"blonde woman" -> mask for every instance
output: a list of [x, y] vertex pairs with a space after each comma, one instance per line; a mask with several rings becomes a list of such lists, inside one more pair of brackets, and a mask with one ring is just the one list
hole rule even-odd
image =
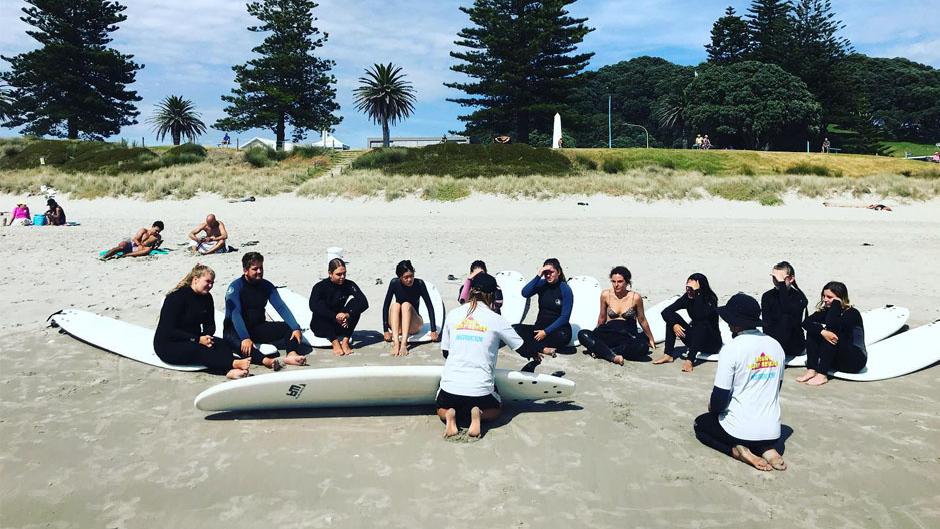
[[243, 378], [249, 374], [250, 358], [239, 358], [224, 340], [213, 337], [215, 332], [214, 305], [210, 292], [214, 284], [215, 272], [208, 266], [197, 264], [176, 286], [165, 298], [153, 342], [154, 350], [160, 359], [170, 364], [198, 364], [207, 366], [211, 372], [225, 373], [229, 379]]
[[828, 372], [833, 371], [841, 371], [849, 373], [856, 373], [862, 370], [867, 364], [863, 321], [858, 310], [851, 305], [845, 283], [831, 281], [823, 287], [819, 304], [815, 313], [807, 317], [802, 326], [806, 331], [807, 372], [795, 380], [813, 386], [819, 386], [828, 382]]

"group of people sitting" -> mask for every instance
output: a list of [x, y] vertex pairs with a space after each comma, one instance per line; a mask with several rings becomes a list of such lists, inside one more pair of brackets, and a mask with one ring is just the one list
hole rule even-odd
[[[163, 242], [162, 233], [165, 227], [163, 221], [157, 220], [149, 227], [141, 227], [132, 237], [124, 239], [108, 250], [99, 258], [103, 260], [124, 257], [141, 257], [149, 255], [160, 247]], [[192, 253], [204, 255], [228, 252], [229, 248], [226, 243], [228, 236], [224, 223], [217, 219], [214, 214], [209, 214], [204, 221], [193, 229], [188, 236], [190, 240], [189, 245]]]
[[[661, 312], [666, 328], [665, 355], [653, 363], [669, 363], [680, 357], [675, 341], [684, 341], [688, 355], [682, 370], [691, 372], [698, 353], [721, 353], [708, 413], [695, 419], [695, 433], [702, 442], [763, 470], [786, 468], [775, 447], [780, 435], [779, 392], [787, 356], [807, 354], [807, 371], [796, 380], [811, 385], [826, 384], [830, 370], [857, 372], [865, 366], [864, 330], [860, 313], [851, 305], [845, 285], [834, 281], [824, 285], [815, 313], [807, 314], [808, 300], [796, 283], [795, 271], [788, 262], [780, 262], [771, 271], [773, 286], [760, 301], [740, 292], [721, 307], [704, 274], [691, 274], [681, 296]], [[524, 297], [539, 297], [535, 324], [511, 324], [500, 315], [503, 295], [483, 261], [475, 261], [458, 294], [459, 306], [447, 313], [439, 336], [436, 316], [425, 282], [416, 277], [411, 261], [399, 262], [383, 303], [383, 333], [393, 355], [408, 355], [408, 338], [424, 326], [419, 306], [424, 301], [430, 321], [430, 340], [440, 342], [445, 361], [438, 397], [438, 414], [445, 424], [444, 437], [456, 435], [459, 421], [469, 422], [469, 436], [481, 435], [481, 422], [499, 416], [501, 404], [494, 384], [497, 353], [503, 343], [530, 361], [525, 370], [532, 370], [547, 356], [569, 346], [572, 336], [570, 316], [574, 298], [558, 259], [547, 259], [521, 292]], [[272, 283], [264, 279], [264, 257], [251, 251], [242, 257], [243, 275], [230, 284], [225, 294], [225, 316], [221, 339], [215, 338], [214, 308], [210, 292], [216, 278], [211, 268], [198, 264], [165, 299], [153, 345], [158, 357], [171, 364], [202, 364], [233, 379], [248, 376], [252, 363], [278, 371], [286, 365], [305, 365], [308, 348], [303, 342], [302, 329]], [[601, 292], [597, 327], [577, 334], [587, 353], [617, 364], [647, 358], [655, 347], [642, 296], [630, 288], [632, 277], [628, 268], [619, 265], [610, 271], [611, 287]], [[312, 333], [329, 341], [336, 356], [351, 354], [353, 333], [369, 304], [358, 285], [346, 277], [346, 263], [337, 257], [328, 262], [328, 276], [312, 286], [309, 302]], [[723, 345], [717, 318], [726, 320], [735, 338]], [[283, 321], [268, 321], [265, 310], [269, 302]], [[262, 353], [259, 344], [270, 344], [287, 353]], [[688, 320], [678, 312], [685, 309]]]
[[55, 226], [61, 226], [67, 223], [66, 216], [63, 208], [57, 202], [54, 198], [47, 198], [47, 210], [38, 221], [34, 222], [28, 206], [25, 202], [18, 203], [11, 213], [9, 219], [6, 220], [3, 225], [8, 226], [16, 225], [21, 226], [29, 226], [41, 222], [46, 225]]

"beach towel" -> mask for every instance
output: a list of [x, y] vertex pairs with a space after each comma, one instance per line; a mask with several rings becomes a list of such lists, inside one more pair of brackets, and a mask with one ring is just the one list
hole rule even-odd
[[[166, 255], [171, 252], [167, 249], [163, 249], [160, 248], [149, 251], [151, 252], [147, 255], [153, 256], [158, 255]], [[108, 250], [103, 250], [99, 252], [99, 256], [104, 256]], [[114, 257], [119, 257], [124, 255], [124, 252], [118, 252]]]

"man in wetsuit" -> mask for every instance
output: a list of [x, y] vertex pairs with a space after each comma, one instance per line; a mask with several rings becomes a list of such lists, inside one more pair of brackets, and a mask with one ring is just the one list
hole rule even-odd
[[[306, 365], [306, 358], [299, 353], [302, 337], [300, 327], [291, 312], [282, 300], [273, 284], [264, 279], [263, 256], [256, 252], [249, 252], [242, 257], [243, 275], [230, 284], [225, 295], [225, 314], [223, 338], [244, 355], [250, 355], [253, 363], [264, 365], [278, 371], [285, 365]], [[271, 344], [288, 352], [284, 360], [277, 355], [263, 355], [256, 344]], [[282, 322], [268, 322], [265, 317], [265, 308], [269, 301], [283, 320]]]

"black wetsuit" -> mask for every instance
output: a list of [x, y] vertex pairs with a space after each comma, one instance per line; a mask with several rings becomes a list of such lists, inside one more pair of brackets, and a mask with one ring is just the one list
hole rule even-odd
[[[863, 323], [860, 312], [853, 307], [843, 311], [840, 300], [834, 300], [829, 308], [825, 308], [812, 314], [802, 323], [807, 332], [806, 341], [807, 362], [806, 367], [824, 375], [832, 371], [840, 371], [848, 373], [857, 373], [867, 365], [867, 358]], [[831, 344], [820, 335], [823, 330], [829, 330], [839, 337], [836, 345]]]
[[[527, 347], [540, 350], [544, 348], [560, 348], [568, 346], [572, 337], [572, 329], [569, 321], [573, 305], [573, 294], [567, 282], [559, 281], [550, 284], [541, 276], [535, 276], [522, 290], [522, 294], [526, 299], [538, 294], [538, 304], [539, 308], [534, 325], [518, 324], [512, 326], [526, 343]], [[542, 329], [546, 335], [541, 342], [534, 340], [534, 332]]]
[[[288, 352], [299, 352], [300, 342], [291, 337], [292, 332], [301, 329], [290, 311], [283, 302], [273, 284], [266, 280], [262, 279], [253, 283], [249, 282], [242, 276], [231, 283], [225, 295], [226, 307], [223, 336], [226, 341], [239, 350], [244, 339], [250, 338], [256, 345], [251, 354], [253, 364], [261, 364], [264, 356], [257, 348], [257, 344], [271, 344], [280, 349], [284, 349]], [[269, 301], [284, 321], [280, 322], [270, 322], [266, 320], [265, 309]]]
[[201, 336], [212, 336], [215, 332], [214, 307], [212, 295], [197, 295], [189, 286], [184, 286], [166, 296], [161, 311], [153, 342], [154, 350], [159, 358], [168, 364], [185, 365], [204, 365], [214, 372], [226, 372], [232, 368], [232, 363], [237, 357], [231, 347], [221, 339], [216, 339], [211, 347], [205, 347], [198, 342]]
[[808, 302], [806, 297], [799, 289], [792, 287], [776, 288], [769, 290], [763, 294], [761, 301], [763, 332], [779, 342], [786, 356], [799, 356], [805, 353], [805, 338], [803, 329], [801, 325]]
[[623, 313], [618, 313], [611, 309], [607, 308], [607, 321], [592, 330], [581, 330], [578, 334], [579, 343], [596, 357], [613, 362], [615, 356], [620, 355], [626, 358], [637, 359], [644, 357], [650, 353], [648, 341], [643, 333], [638, 330], [635, 309], [631, 308]]
[[[673, 328], [676, 323], [684, 329], [686, 337], [681, 339], [688, 349], [688, 359], [694, 363], [698, 352], [711, 354], [718, 353], [723, 345], [718, 323], [717, 303], [703, 295], [696, 295], [693, 299], [684, 293], [680, 298], [664, 309], [661, 314], [666, 324], [666, 337], [664, 347], [665, 354], [675, 357], [679, 355], [674, 353], [677, 336]], [[687, 322], [676, 312], [685, 308], [691, 320]]]
[[422, 298], [427, 306], [427, 310], [430, 321], [430, 329], [433, 333], [437, 331], [435, 311], [425, 284], [423, 280], [415, 278], [410, 288], [406, 286], [397, 278], [390, 280], [383, 306], [383, 330], [389, 330], [389, 309], [391, 305], [393, 297], [397, 303], [402, 304], [407, 303], [411, 304], [415, 311], [419, 312], [420, 302]]
[[[357, 325], [361, 315], [369, 306], [366, 298], [354, 281], [346, 280], [341, 284], [335, 284], [328, 277], [313, 285], [309, 301], [309, 307], [312, 313], [310, 328], [316, 336], [325, 338], [331, 341], [351, 336]], [[335, 319], [336, 315], [342, 312], [348, 313], [347, 326], [343, 327]]]

